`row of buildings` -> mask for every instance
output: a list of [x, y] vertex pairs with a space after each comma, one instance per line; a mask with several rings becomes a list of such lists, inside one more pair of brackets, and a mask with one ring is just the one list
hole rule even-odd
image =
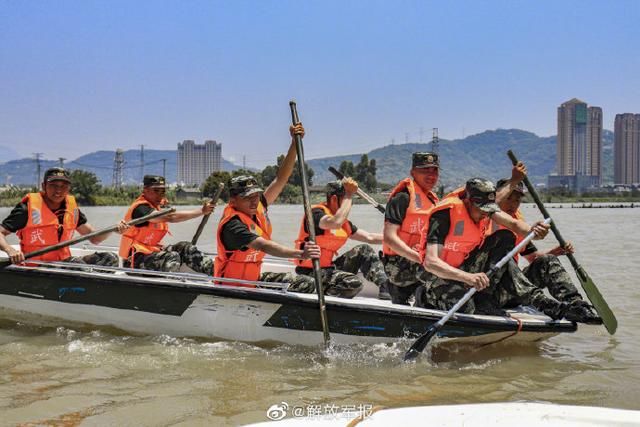
[[[602, 183], [602, 141], [603, 121], [602, 108], [594, 106], [589, 106], [581, 100], [575, 98], [562, 104], [558, 109], [557, 124], [558, 122], [556, 169], [557, 174], [549, 176], [549, 188], [564, 187], [579, 192], [591, 187], [599, 187]], [[640, 184], [640, 114], [616, 114], [614, 130], [614, 184], [633, 185]]]

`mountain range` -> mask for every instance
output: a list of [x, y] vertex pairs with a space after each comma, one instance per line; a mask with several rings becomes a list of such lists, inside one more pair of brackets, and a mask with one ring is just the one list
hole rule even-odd
[[[556, 158], [556, 136], [540, 137], [530, 132], [517, 129], [496, 129], [455, 140], [440, 140], [438, 150], [441, 166], [440, 182], [447, 187], [462, 185], [469, 177], [480, 176], [496, 180], [510, 174], [511, 165], [505, 153], [511, 148], [519, 158], [527, 164], [530, 177], [534, 183], [546, 183], [546, 177], [554, 171]], [[307, 160], [308, 165], [315, 171], [314, 184], [322, 184], [335, 178], [326, 170], [330, 166], [338, 167], [342, 161], [347, 160], [357, 164], [363, 153], [376, 160], [378, 182], [394, 183], [406, 176], [411, 166], [411, 153], [418, 151], [432, 151], [431, 143], [407, 143], [387, 145], [369, 152]], [[112, 184], [114, 151], [96, 151], [82, 156], [65, 164], [67, 168], [88, 170], [96, 174], [104, 185]], [[34, 160], [27, 158], [0, 163], [0, 184], [34, 184], [36, 174]], [[148, 150], [144, 152], [144, 174], [163, 174], [162, 159], [166, 159], [166, 174], [170, 181], [174, 181], [177, 173], [177, 150]], [[140, 150], [129, 150], [124, 153], [123, 179], [126, 184], [140, 183]], [[603, 130], [603, 183], [611, 183], [613, 178], [613, 131]], [[239, 169], [239, 165], [223, 160], [223, 170], [229, 171]], [[57, 161], [43, 160], [41, 164], [43, 172], [46, 168], [58, 165]]]
[[[65, 162], [64, 167], [71, 169], [81, 169], [95, 173], [103, 185], [111, 185], [113, 181], [113, 168], [115, 151], [97, 151], [82, 156], [72, 161]], [[0, 163], [0, 185], [33, 185], [36, 180], [36, 167], [34, 158], [24, 158]], [[145, 149], [144, 154], [144, 167], [143, 174], [163, 174], [163, 167], [166, 167], [166, 175], [170, 181], [175, 181], [177, 174], [177, 150], [159, 150]], [[123, 172], [123, 184], [137, 184], [141, 182], [141, 159], [140, 150], [128, 150], [123, 152], [124, 159]], [[59, 162], [54, 160], [41, 160], [41, 175], [49, 167], [59, 166]], [[233, 171], [242, 167], [222, 159], [222, 169], [226, 171]], [[166, 166], [162, 160], [166, 158]]]
[[[556, 160], [556, 136], [540, 137], [530, 132], [517, 129], [497, 129], [473, 135], [457, 140], [440, 140], [438, 151], [441, 166], [440, 182], [448, 188], [462, 185], [467, 179], [476, 176], [496, 180], [510, 175], [511, 165], [506, 153], [510, 148], [527, 166], [531, 181], [537, 184], [547, 182], [547, 176], [554, 171]], [[385, 146], [366, 153], [370, 159], [376, 159], [377, 172], [376, 176], [379, 182], [394, 183], [408, 174], [411, 167], [411, 153], [419, 151], [432, 151], [432, 143], [408, 143]], [[343, 160], [351, 161], [356, 165], [360, 160], [361, 154], [307, 160], [314, 173], [314, 183], [321, 183], [336, 178], [326, 169], [330, 166], [338, 167]], [[603, 183], [613, 182], [613, 131], [603, 130]]]

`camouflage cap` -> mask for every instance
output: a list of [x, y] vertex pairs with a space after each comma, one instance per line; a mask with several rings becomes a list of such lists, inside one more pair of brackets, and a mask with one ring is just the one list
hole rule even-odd
[[[498, 180], [496, 185], [496, 189], [499, 189], [507, 185], [509, 185], [511, 179], [507, 178], [503, 178], [499, 180]], [[518, 192], [524, 195], [527, 191], [525, 186], [523, 182], [521, 180], [516, 186], [513, 190]]]
[[166, 181], [164, 177], [155, 175], [145, 175], [143, 178], [143, 183], [144, 187], [165, 187], [166, 185]]
[[327, 183], [326, 188], [326, 192], [328, 196], [336, 195], [337, 196], [344, 196], [345, 192], [344, 186], [343, 186], [342, 182], [338, 180], [339, 181], [331, 181]]
[[47, 170], [44, 175], [43, 181], [47, 183], [54, 181], [63, 181], [71, 183], [70, 174], [66, 169], [58, 167], [54, 167]]
[[258, 184], [257, 179], [251, 176], [243, 175], [242, 176], [238, 176], [231, 179], [229, 190], [231, 196], [247, 197], [252, 194], [259, 192], [265, 192]]
[[412, 168], [425, 168], [434, 167], [439, 168], [439, 159], [437, 153], [427, 152], [417, 152], [412, 154]]
[[478, 208], [487, 213], [494, 213], [500, 211], [499, 207], [496, 203], [496, 189], [493, 183], [489, 180], [482, 178], [472, 178], [466, 182], [465, 189], [465, 196]]

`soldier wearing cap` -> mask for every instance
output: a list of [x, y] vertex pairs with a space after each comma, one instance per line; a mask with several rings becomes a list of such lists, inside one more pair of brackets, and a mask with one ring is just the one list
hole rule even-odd
[[[575, 315], [581, 317], [584, 323], [601, 323], [601, 319], [597, 315], [590, 304], [584, 301], [558, 257], [574, 252], [572, 244], [568, 241], [566, 247], [558, 246], [545, 252], [540, 252], [532, 241], [519, 253], [530, 264], [522, 271], [531, 283], [541, 289], [547, 289], [552, 296], [559, 301], [569, 304], [568, 310], [573, 311]], [[496, 199], [501, 210], [514, 218], [524, 220], [524, 216], [519, 208], [526, 191], [523, 181], [526, 171], [525, 165], [521, 161], [513, 167], [511, 178], [500, 179], [497, 183]], [[489, 231], [490, 235], [504, 228], [492, 220]], [[516, 245], [523, 239], [516, 235]], [[518, 263], [518, 254], [514, 260]]]
[[[352, 205], [352, 197], [358, 190], [358, 183], [350, 177], [342, 180], [328, 183], [326, 190], [326, 202], [312, 206], [312, 214], [315, 231], [316, 242], [321, 248], [320, 264], [323, 282], [326, 294], [350, 298], [356, 295], [363, 287], [363, 283], [357, 274], [360, 270], [365, 278], [379, 286], [379, 299], [391, 299], [386, 291], [387, 277], [384, 272], [384, 268], [377, 254], [369, 244], [382, 244], [382, 234], [369, 232], [357, 227], [348, 219]], [[301, 223], [299, 234], [295, 243], [297, 248], [301, 249], [309, 242], [309, 235], [306, 220], [303, 216]], [[313, 268], [311, 260], [295, 260], [296, 266], [296, 273], [313, 276]], [[356, 246], [337, 257], [338, 250], [346, 243], [348, 238], [365, 243]]]
[[[464, 187], [448, 195], [430, 211], [421, 244], [421, 255], [425, 269], [430, 273], [425, 286], [416, 291], [416, 306], [448, 310], [465, 294], [469, 287], [474, 287], [479, 291], [461, 310], [466, 313], [505, 315], [504, 308], [522, 304], [532, 305], [554, 319], [565, 317], [570, 320], [579, 321], [566, 305], [546, 296], [542, 290], [532, 284], [512, 260], [500, 269], [489, 279], [485, 272], [507, 254], [515, 246], [515, 235], [523, 236], [533, 231], [538, 239], [545, 237], [550, 227], [539, 222], [532, 226], [501, 211], [496, 202], [496, 190], [492, 182], [481, 177], [468, 180]], [[506, 228], [487, 236], [490, 219]]]
[[[178, 271], [183, 264], [197, 272], [211, 274], [213, 270], [213, 261], [209, 258], [205, 258], [199, 250], [189, 242], [184, 241], [164, 247], [161, 242], [163, 238], [169, 231], [169, 223], [182, 222], [212, 213], [216, 202], [205, 202], [201, 208], [187, 211], [176, 212], [136, 225], [123, 234], [120, 244], [119, 255], [125, 259], [125, 266], [150, 270], [171, 272]], [[162, 208], [167, 207], [169, 202], [165, 197], [166, 191], [166, 182], [164, 176], [146, 175], [143, 179], [143, 192], [132, 204], [125, 215], [125, 221], [140, 218]]]
[[[27, 194], [2, 223], [0, 227], [0, 248], [7, 253], [14, 264], [24, 261], [24, 254], [48, 247], [71, 239], [75, 231], [83, 235], [95, 231], [79, 208], [74, 197], [70, 195], [71, 183], [69, 172], [65, 168], [49, 168], [45, 173], [41, 192]], [[61, 261], [113, 266], [117, 265], [118, 259], [114, 254], [106, 252], [99, 252], [81, 257], [72, 257], [69, 247], [65, 247], [30, 259], [45, 261]], [[7, 243], [5, 236], [15, 232], [20, 240], [20, 250], [16, 250]], [[90, 239], [91, 244], [99, 244], [110, 235], [107, 233]], [[127, 227], [121, 223], [119, 230], [124, 231]]]
[[[290, 127], [291, 141], [288, 152], [279, 168], [275, 179], [263, 190], [255, 178], [250, 176], [240, 176], [232, 179], [229, 187], [230, 199], [223, 213], [217, 229], [217, 254], [215, 262], [215, 277], [230, 279], [240, 279], [244, 281], [258, 281], [289, 283], [289, 291], [311, 293], [315, 292], [315, 280], [308, 276], [289, 273], [262, 272], [261, 267], [265, 254], [277, 257], [299, 259], [319, 258], [321, 249], [315, 244], [306, 245], [303, 250], [288, 248], [271, 240], [272, 227], [268, 214], [268, 207], [275, 202], [286, 184], [294, 168], [296, 159], [295, 142], [295, 135], [305, 136], [302, 124]], [[226, 282], [219, 282], [224, 285], [255, 287], [243, 282], [232, 283]]]
[[386, 273], [389, 279], [388, 288], [393, 303], [408, 305], [409, 299], [421, 283], [420, 279], [425, 272], [421, 264], [418, 249], [421, 233], [428, 212], [439, 200], [436, 194], [432, 191], [437, 183], [439, 175], [439, 159], [437, 153], [423, 152], [417, 152], [412, 154], [412, 166], [409, 177], [400, 181], [392, 191], [386, 206], [385, 219], [383, 234], [383, 254], [382, 259]]

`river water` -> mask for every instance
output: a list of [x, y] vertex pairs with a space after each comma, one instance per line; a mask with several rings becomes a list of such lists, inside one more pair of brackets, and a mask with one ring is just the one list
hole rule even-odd
[[[550, 211], [565, 238], [574, 242], [577, 258], [587, 270], [617, 316], [620, 326], [615, 336], [610, 336], [602, 326], [581, 326], [575, 334], [565, 334], [534, 345], [518, 346], [504, 344], [477, 350], [433, 346], [414, 364], [399, 363], [410, 342], [391, 345], [338, 347], [330, 349], [285, 346], [261, 347], [235, 342], [211, 342], [160, 336], [132, 336], [104, 329], [72, 329], [60, 324], [37, 326], [0, 319], [0, 425], [181, 425], [234, 425], [268, 420], [266, 414], [271, 405], [286, 403], [290, 411], [314, 415], [331, 413], [348, 416], [352, 411], [378, 405], [386, 407], [513, 401], [536, 401], [640, 410], [640, 320], [637, 306], [640, 302], [639, 268], [640, 242], [640, 209], [554, 209]], [[276, 242], [292, 244], [300, 224], [301, 206], [277, 205], [270, 208]], [[97, 228], [114, 224], [124, 213], [125, 207], [83, 208], [90, 222]], [[382, 215], [367, 205], [357, 205], [350, 218], [358, 226], [371, 231], [382, 229]], [[191, 239], [199, 220], [173, 225], [166, 242]], [[214, 230], [220, 214], [215, 212], [200, 240], [203, 250], [215, 250]], [[525, 216], [531, 220], [541, 217], [533, 206], [524, 206]], [[548, 249], [554, 242], [551, 235], [537, 246]], [[4, 218], [10, 209], [0, 208], [0, 218]], [[105, 243], [116, 245], [118, 241], [114, 236]]]

